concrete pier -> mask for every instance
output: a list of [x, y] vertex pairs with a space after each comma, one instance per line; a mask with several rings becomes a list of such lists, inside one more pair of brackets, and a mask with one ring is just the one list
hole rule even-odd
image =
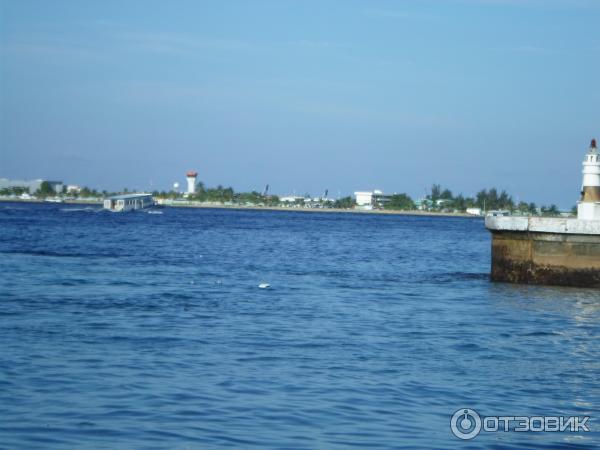
[[492, 234], [492, 280], [519, 283], [559, 285], [587, 287], [600, 287], [600, 220], [585, 220], [570, 218], [514, 217], [491, 217], [486, 217], [485, 224]]

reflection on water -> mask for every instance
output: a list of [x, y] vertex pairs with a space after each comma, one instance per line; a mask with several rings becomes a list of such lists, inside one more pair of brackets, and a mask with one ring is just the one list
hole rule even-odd
[[578, 321], [596, 320], [600, 312], [600, 292], [596, 289], [553, 286], [522, 285], [506, 283], [490, 283], [490, 295], [503, 301], [511, 308], [527, 310], [546, 311], [550, 313], [563, 314]]

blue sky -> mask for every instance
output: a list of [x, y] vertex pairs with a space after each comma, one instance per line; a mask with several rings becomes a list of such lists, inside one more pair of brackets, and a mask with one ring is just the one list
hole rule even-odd
[[520, 199], [569, 207], [576, 202], [581, 181], [581, 161], [591, 138], [600, 136], [600, 2], [591, 0], [247, 1], [0, 1], [0, 177], [60, 179], [99, 188], [168, 189], [174, 181], [183, 182], [186, 170], [196, 169], [204, 183], [230, 185], [237, 190], [263, 189], [268, 182], [276, 193], [321, 194], [326, 188], [335, 196], [375, 188], [420, 196], [435, 182], [470, 196], [482, 187], [502, 187]]

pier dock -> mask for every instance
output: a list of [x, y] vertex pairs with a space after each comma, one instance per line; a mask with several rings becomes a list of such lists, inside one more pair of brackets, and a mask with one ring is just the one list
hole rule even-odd
[[583, 180], [577, 218], [556, 218], [501, 216], [487, 216], [484, 224], [492, 234], [492, 246], [491, 279], [495, 281], [587, 287], [600, 287], [600, 163], [595, 140], [593, 140], [583, 162]]

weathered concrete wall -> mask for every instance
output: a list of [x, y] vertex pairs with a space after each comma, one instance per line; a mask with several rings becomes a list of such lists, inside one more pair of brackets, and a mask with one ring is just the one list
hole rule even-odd
[[582, 221], [575, 219], [556, 219], [495, 217], [486, 219], [486, 225], [492, 233], [492, 280], [519, 283], [544, 284], [591, 287], [600, 287], [600, 234], [593, 233], [600, 224], [596, 221]]
[[524, 231], [573, 234], [600, 235], [600, 220], [581, 220], [573, 218], [523, 217], [502, 216], [492, 217], [490, 216], [485, 218], [485, 224], [488, 229], [492, 231], [496, 230], [507, 231]]

